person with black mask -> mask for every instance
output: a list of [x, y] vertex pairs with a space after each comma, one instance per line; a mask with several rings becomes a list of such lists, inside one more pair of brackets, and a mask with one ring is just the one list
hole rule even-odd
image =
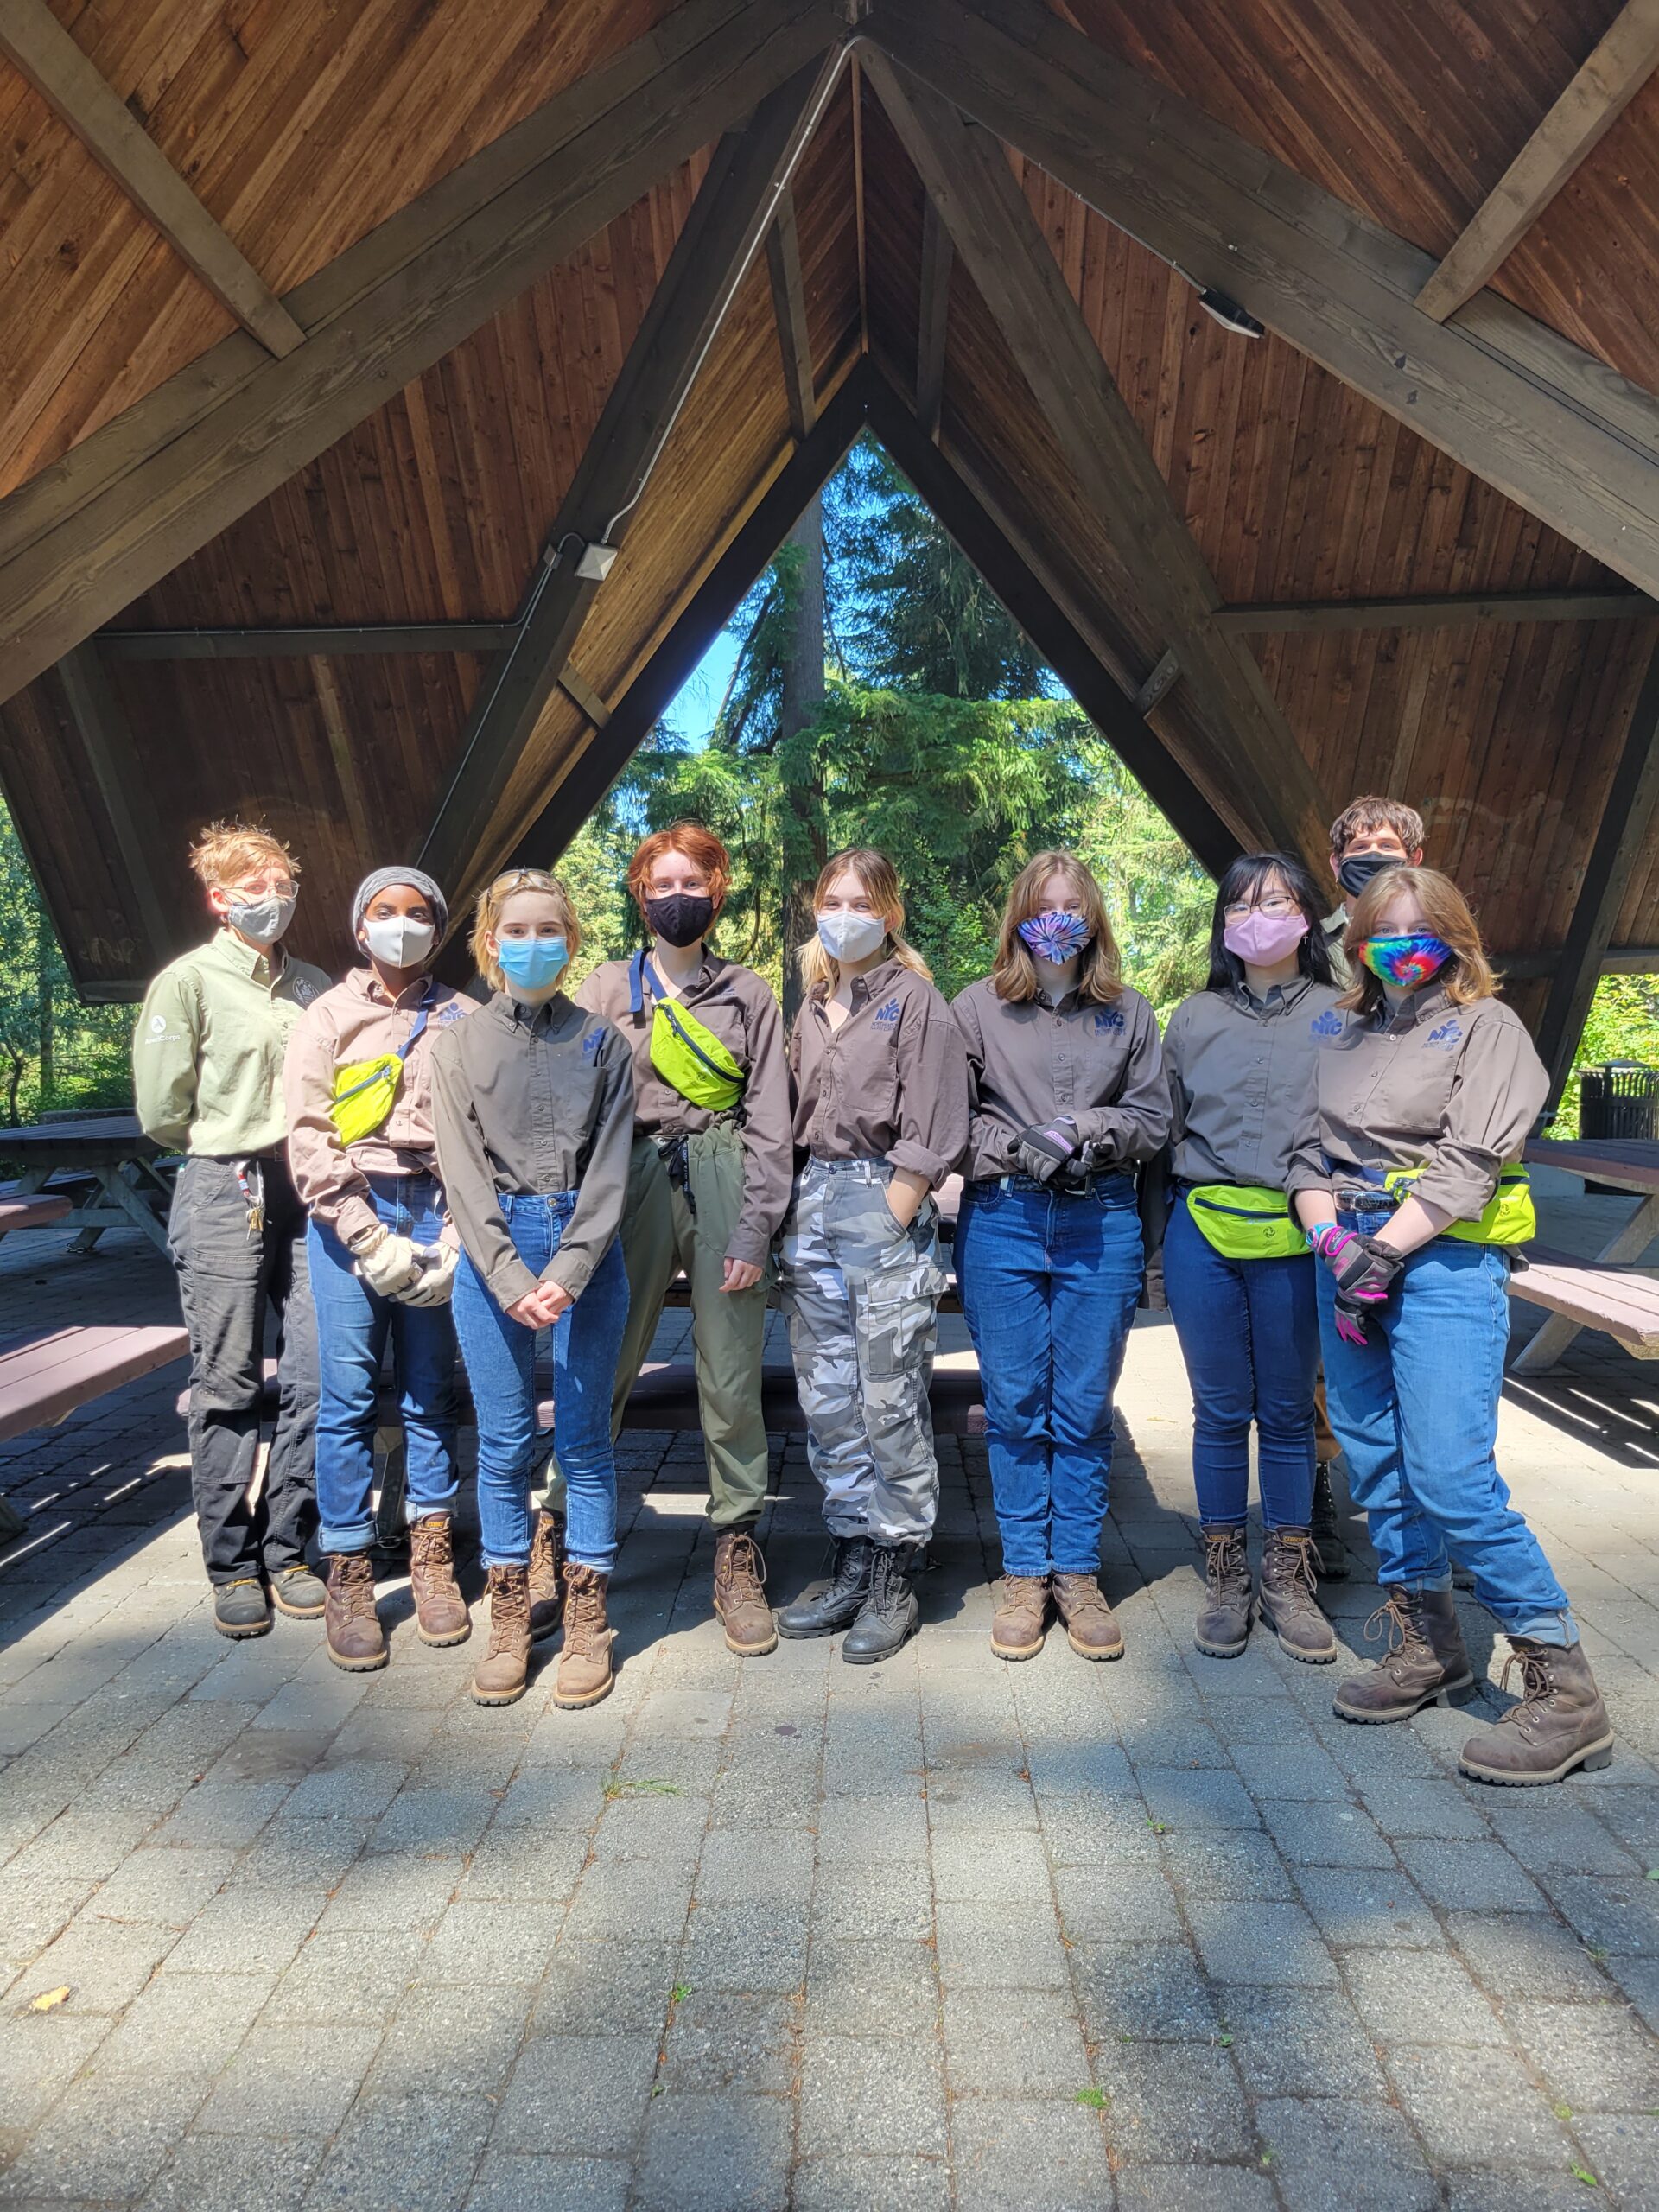
[[[767, 1451], [761, 1399], [762, 1360], [772, 1243], [789, 1202], [794, 1160], [788, 1077], [779, 1002], [764, 978], [707, 947], [731, 881], [730, 859], [721, 842], [699, 823], [678, 822], [645, 838], [632, 858], [626, 880], [651, 938], [645, 949], [596, 968], [575, 992], [576, 1006], [603, 1016], [621, 1032], [633, 1052], [636, 1122], [621, 1237], [631, 1305], [616, 1376], [613, 1411], [615, 1429], [651, 1345], [673, 1276], [683, 1268], [690, 1286], [696, 1380], [715, 1538], [714, 1605], [729, 1649], [745, 1657], [772, 1651], [779, 1639], [765, 1592], [765, 1562], [754, 1535], [767, 1493]], [[556, 1567], [560, 1488], [551, 1468], [532, 1560], [532, 1599]]]
[[1347, 981], [1342, 944], [1351, 907], [1376, 874], [1391, 867], [1421, 865], [1426, 832], [1421, 814], [1406, 804], [1370, 793], [1354, 799], [1334, 821], [1330, 829], [1331, 870], [1344, 897], [1321, 925], [1338, 982]]

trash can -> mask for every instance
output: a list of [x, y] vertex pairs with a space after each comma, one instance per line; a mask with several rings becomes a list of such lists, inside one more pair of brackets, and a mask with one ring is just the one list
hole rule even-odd
[[[1580, 1134], [1582, 1140], [1654, 1141], [1659, 1113], [1659, 1070], [1632, 1061], [1617, 1061], [1580, 1071]], [[1630, 1195], [1616, 1187], [1586, 1181], [1586, 1195]]]

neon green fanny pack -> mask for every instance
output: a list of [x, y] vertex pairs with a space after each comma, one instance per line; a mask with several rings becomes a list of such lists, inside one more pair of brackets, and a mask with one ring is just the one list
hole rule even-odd
[[[1502, 1170], [1494, 1196], [1476, 1220], [1452, 1222], [1441, 1234], [1461, 1240], [1498, 1246], [1520, 1244], [1530, 1240], [1536, 1235], [1536, 1217], [1527, 1168], [1518, 1163]], [[1417, 1168], [1390, 1171], [1384, 1178], [1385, 1187], [1397, 1198], [1404, 1198], [1424, 1169]]]
[[742, 1096], [747, 1080], [745, 1071], [718, 1037], [684, 1007], [668, 999], [642, 953], [634, 982], [636, 992], [641, 977], [649, 985], [654, 1000], [650, 1039], [650, 1058], [653, 1070], [689, 1103], [716, 1114], [735, 1108]]
[[1191, 1217], [1211, 1248], [1230, 1260], [1302, 1256], [1309, 1249], [1306, 1236], [1291, 1211], [1287, 1194], [1261, 1187], [1213, 1185], [1189, 1188], [1185, 1202]]

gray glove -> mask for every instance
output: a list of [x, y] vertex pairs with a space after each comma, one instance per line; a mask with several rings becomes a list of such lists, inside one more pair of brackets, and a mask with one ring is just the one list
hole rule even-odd
[[413, 1286], [397, 1294], [402, 1303], [411, 1307], [436, 1307], [449, 1304], [459, 1255], [455, 1248], [418, 1246], [414, 1249], [422, 1262], [421, 1273]]
[[353, 1248], [358, 1275], [380, 1296], [397, 1298], [417, 1280], [422, 1269], [411, 1239], [392, 1234], [382, 1226]]

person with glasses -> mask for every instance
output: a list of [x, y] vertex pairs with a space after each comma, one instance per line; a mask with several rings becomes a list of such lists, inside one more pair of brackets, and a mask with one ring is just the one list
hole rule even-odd
[[1318, 1062], [1316, 1105], [1291, 1171], [1297, 1209], [1319, 1258], [1319, 1317], [1332, 1423], [1344, 1446], [1355, 1500], [1366, 1513], [1385, 1599], [1373, 1625], [1389, 1639], [1382, 1661], [1338, 1689], [1335, 1713], [1352, 1723], [1395, 1723], [1474, 1684], [1452, 1592], [1451, 1548], [1473, 1575], [1476, 1596], [1503, 1628], [1522, 1682], [1520, 1701], [1463, 1745], [1460, 1770], [1484, 1783], [1535, 1787], [1609, 1762], [1613, 1735], [1565, 1592], [1497, 1471], [1495, 1448], [1508, 1325], [1509, 1257], [1535, 1228], [1522, 1149], [1548, 1095], [1548, 1076], [1519, 1018], [1502, 1002], [1472, 916], [1458, 887], [1436, 870], [1403, 867], [1376, 876], [1356, 901], [1345, 945], [1356, 982], [1338, 1003], [1346, 1021]]
[[[1194, 1631], [1198, 1649], [1217, 1659], [1243, 1654], [1258, 1611], [1291, 1657], [1314, 1664], [1335, 1661], [1338, 1643], [1316, 1599], [1319, 1556], [1309, 1529], [1315, 1472], [1314, 1394], [1319, 1353], [1313, 1260], [1288, 1198], [1296, 1146], [1305, 1139], [1319, 1054], [1342, 1030], [1314, 878], [1297, 860], [1262, 852], [1235, 860], [1219, 885], [1212, 919], [1208, 983], [1171, 1015], [1163, 1045], [1170, 1096], [1172, 1202], [1163, 1249], [1165, 1289], [1192, 1389], [1194, 1478], [1205, 1558], [1205, 1592]], [[1251, 1430], [1255, 1428], [1262, 1538], [1260, 1585], [1253, 1580], [1246, 1536]]]
[[[317, 1350], [306, 1249], [306, 1216], [286, 1165], [283, 1069], [288, 1043], [305, 1008], [331, 985], [323, 970], [289, 957], [282, 944], [296, 909], [298, 864], [281, 840], [253, 824], [216, 823], [200, 835], [188, 858], [218, 927], [209, 943], [176, 958], [149, 985], [133, 1037], [135, 1108], [147, 1135], [164, 1149], [185, 1153], [171, 1205], [168, 1236], [192, 1354], [189, 1438], [194, 1499], [217, 1630], [232, 1639], [262, 1636], [272, 1628], [271, 1606], [292, 1618], [321, 1618], [327, 1593], [305, 1557], [316, 1522], [313, 1459], [318, 1395]], [[262, 1483], [251, 1504], [259, 1455], [266, 1311], [278, 1317], [278, 1408]]]

